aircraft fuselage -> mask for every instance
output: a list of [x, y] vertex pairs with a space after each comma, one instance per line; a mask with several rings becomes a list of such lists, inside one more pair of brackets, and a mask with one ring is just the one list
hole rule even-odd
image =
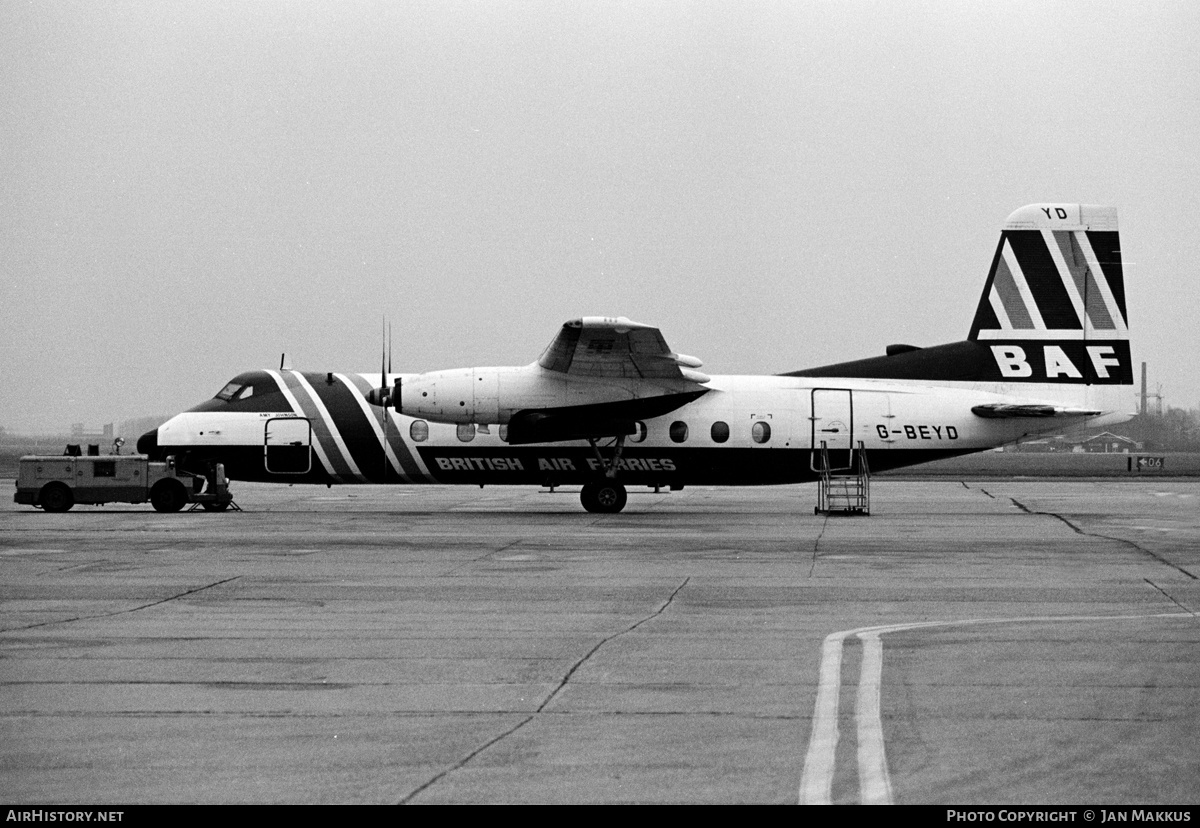
[[1069, 204], [1027, 204], [1005, 220], [966, 340], [924, 348], [890, 345], [884, 355], [773, 376], [710, 376], [699, 371], [701, 360], [672, 351], [657, 328], [622, 317], [582, 317], [564, 322], [536, 362], [516, 367], [472, 367], [411, 374], [358, 374], [252, 371], [235, 378], [213, 399], [177, 416], [139, 441], [140, 452], [175, 455], [181, 467], [218, 479], [216, 463], [234, 480], [327, 483], [582, 484], [581, 501], [590, 512], [616, 512], [625, 506], [625, 486], [758, 485], [805, 482], [837, 470], [880, 471], [990, 449], [1026, 436], [1085, 426], [1098, 427], [1127, 420], [1133, 374], [1116, 210], [1106, 206]]
[[[775, 376], [713, 376], [707, 393], [666, 415], [643, 421], [626, 443], [617, 464], [618, 480], [628, 486], [761, 485], [810, 481], [817, 478], [815, 455], [824, 443], [834, 463], [852, 447], [866, 449], [875, 472], [985, 450], [1040, 431], [1061, 429], [1062, 425], [1030, 418], [990, 419], [963, 412], [983, 402], [1005, 403], [1009, 396], [971, 384]], [[176, 454], [187, 468], [219, 461], [234, 480], [303, 483], [419, 483], [556, 485], [588, 483], [602, 473], [604, 461], [586, 440], [510, 445], [505, 440], [505, 427], [433, 422], [366, 403], [365, 394], [380, 381], [379, 375], [265, 370], [245, 373], [234, 382], [254, 389], [245, 399], [213, 400], [171, 419], [156, 432], [159, 452]], [[1023, 401], [1035, 390], [1027, 384], [1020, 389]]]

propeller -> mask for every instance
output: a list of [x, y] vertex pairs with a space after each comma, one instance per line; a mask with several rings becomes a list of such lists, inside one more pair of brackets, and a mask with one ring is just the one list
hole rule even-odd
[[386, 348], [384, 342], [384, 331], [381, 330], [381, 380], [379, 388], [380, 394], [380, 414], [382, 422], [383, 442], [382, 446], [383, 476], [383, 482], [388, 483], [388, 476], [389, 462], [387, 456], [389, 421], [387, 406], [390, 393], [387, 382], [387, 376], [391, 369], [391, 332], [390, 323], [383, 322], [386, 329]]
[[383, 436], [383, 481], [387, 482], [389, 475], [389, 462], [387, 456], [389, 426], [388, 407], [400, 412], [400, 398], [401, 378], [396, 378], [392, 386], [388, 386], [388, 376], [392, 371], [392, 339], [390, 322], [383, 320], [381, 335], [381, 380], [379, 386], [371, 389], [366, 395], [369, 404], [380, 407], [381, 424]]

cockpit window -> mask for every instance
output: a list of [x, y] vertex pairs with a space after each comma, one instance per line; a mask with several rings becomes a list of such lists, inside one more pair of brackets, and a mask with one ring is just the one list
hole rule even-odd
[[228, 402], [234, 399], [236, 395], [246, 387], [241, 383], [236, 381], [232, 381], [222, 388], [215, 396], [216, 399], [222, 400]]
[[[192, 408], [189, 412], [218, 411], [293, 413], [293, 405], [281, 391], [281, 383], [267, 371], [247, 371], [234, 377], [225, 384], [215, 396]], [[314, 373], [312, 380], [319, 376]]]
[[229, 383], [217, 394], [215, 398], [227, 402], [231, 402], [239, 400], [244, 400], [252, 396], [254, 392], [254, 386], [249, 384], [242, 383], [235, 380]]

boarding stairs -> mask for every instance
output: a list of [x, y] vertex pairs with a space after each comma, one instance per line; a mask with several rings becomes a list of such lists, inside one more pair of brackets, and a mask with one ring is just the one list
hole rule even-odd
[[832, 468], [826, 441], [822, 441], [816, 458], [818, 477], [818, 499], [814, 514], [870, 515], [870, 473], [864, 444], [860, 440], [857, 447], [850, 450], [849, 467]]

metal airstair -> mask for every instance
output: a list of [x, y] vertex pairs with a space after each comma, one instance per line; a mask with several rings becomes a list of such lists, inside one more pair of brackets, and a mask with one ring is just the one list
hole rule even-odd
[[815, 514], [870, 515], [870, 476], [867, 458], [863, 442], [859, 441], [857, 448], [851, 450], [849, 467], [842, 468], [831, 468], [827, 445], [822, 441], [817, 459], [817, 470], [820, 475], [818, 482], [818, 502], [814, 510]]

